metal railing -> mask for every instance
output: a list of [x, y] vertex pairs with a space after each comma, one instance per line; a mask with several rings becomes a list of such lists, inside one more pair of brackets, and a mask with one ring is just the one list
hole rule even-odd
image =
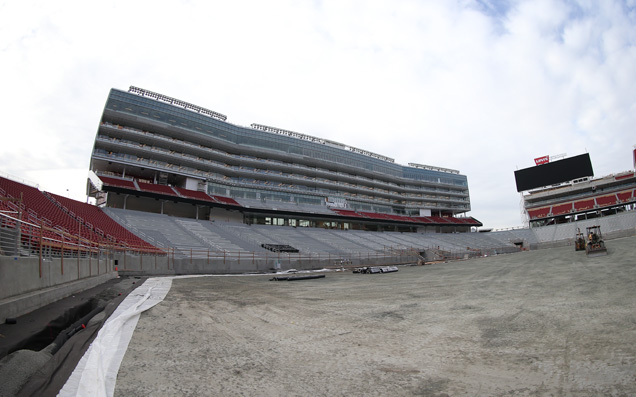
[[22, 220], [16, 214], [0, 212], [0, 256], [29, 257], [38, 257], [41, 270], [43, 261], [58, 257], [62, 262], [61, 271], [64, 272], [64, 261], [107, 257], [112, 258], [120, 258], [122, 270], [134, 264], [134, 268], [141, 268], [146, 263], [154, 261], [156, 267], [157, 259], [162, 257], [162, 263], [167, 264], [167, 270], [173, 269], [175, 262], [183, 263], [216, 264], [227, 264], [251, 265], [273, 263], [288, 266], [336, 266], [365, 263], [394, 264], [416, 262], [418, 257], [404, 252], [395, 252], [385, 248], [376, 252], [350, 252], [345, 255], [330, 253], [301, 253], [239, 251], [222, 251], [210, 249], [188, 249], [172, 247], [166, 249], [141, 247], [109, 242], [98, 239], [96, 235], [84, 237], [44, 225]]
[[105, 241], [96, 235], [85, 237], [76, 235], [41, 224], [21, 220], [16, 214], [0, 212], [0, 256], [31, 257], [38, 257], [42, 275], [42, 262], [54, 258], [61, 259], [61, 272], [64, 273], [64, 261], [87, 259], [117, 259], [120, 270], [131, 270], [150, 271], [154, 270], [171, 271], [178, 269], [185, 269], [188, 265], [201, 266], [205, 269], [218, 269], [221, 265], [225, 269], [267, 269], [279, 267], [294, 268], [342, 267], [368, 265], [389, 265], [417, 263], [424, 259], [421, 253], [425, 252], [425, 262], [459, 260], [505, 253], [520, 252], [518, 247], [494, 247], [490, 248], [449, 250], [444, 248], [393, 246], [386, 245], [374, 250], [342, 253], [318, 252], [227, 251], [204, 248], [185, 248], [181, 247], [159, 248], [139, 247]]
[[398, 258], [415, 261], [416, 256], [412, 254], [404, 252], [398, 252], [389, 250], [374, 252], [352, 252], [345, 255], [326, 252], [327, 253], [309, 253], [297, 252], [293, 253], [264, 251], [266, 252], [244, 251], [216, 251], [209, 249], [190, 249], [168, 248], [167, 255], [175, 259], [183, 259], [191, 261], [198, 260], [204, 260], [209, 264], [214, 262], [226, 264], [231, 263], [250, 263], [278, 261], [283, 264], [302, 263], [309, 264], [316, 263], [328, 263], [334, 265], [367, 261], [385, 262], [392, 260], [399, 262]]
[[128, 252], [143, 255], [168, 255], [165, 251], [155, 248], [129, 246], [124, 244], [111, 242], [100, 239], [95, 235], [85, 237], [72, 234], [54, 227], [47, 226], [42, 220], [40, 224], [20, 219], [20, 215], [10, 211], [0, 211], [0, 256], [27, 257], [39, 257], [40, 277], [42, 277], [42, 262], [58, 257], [61, 261], [61, 272], [64, 273], [64, 261], [69, 260], [94, 259], [98, 260], [104, 257], [111, 257], [118, 253]]

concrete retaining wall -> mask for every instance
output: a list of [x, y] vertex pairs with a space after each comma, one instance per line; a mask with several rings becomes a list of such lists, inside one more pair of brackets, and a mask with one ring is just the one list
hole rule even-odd
[[117, 276], [113, 264], [113, 260], [104, 258], [100, 260], [92, 259], [59, 258], [43, 260], [40, 274], [40, 260], [36, 257], [13, 257], [1, 256], [0, 261], [0, 322], [4, 322], [7, 317], [16, 317], [30, 312], [38, 308], [81, 291], [91, 288]]
[[574, 240], [577, 231], [585, 232], [588, 226], [600, 225], [604, 240], [609, 240], [632, 236], [636, 235], [636, 211], [631, 211], [622, 214], [556, 225], [546, 226], [530, 229], [537, 237], [537, 244], [530, 244], [530, 249], [543, 249], [574, 245]]
[[235, 274], [271, 272], [275, 269], [286, 270], [292, 269], [303, 270], [314, 270], [337, 266], [397, 265], [417, 262], [417, 258], [413, 256], [392, 257], [367, 259], [363, 258], [354, 260], [349, 263], [339, 263], [335, 261], [326, 259], [298, 258], [291, 257], [262, 259], [247, 257], [241, 260], [233, 259], [204, 259], [174, 258], [163, 256], [157, 256], [121, 255], [115, 257], [117, 269], [121, 275], [177, 275], [200, 274]]

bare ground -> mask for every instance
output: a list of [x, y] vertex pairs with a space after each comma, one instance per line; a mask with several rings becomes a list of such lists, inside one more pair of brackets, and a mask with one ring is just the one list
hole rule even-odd
[[503, 396], [562, 395], [585, 396], [636, 394], [636, 237], [608, 241], [609, 256], [590, 259], [571, 247], [551, 249], [419, 267], [401, 267], [398, 273], [368, 275], [329, 272], [324, 279], [275, 283], [265, 276], [175, 279], [166, 300], [142, 315], [118, 374], [116, 396], [155, 395], [332, 395], [421, 395], [425, 396], [464, 395]]

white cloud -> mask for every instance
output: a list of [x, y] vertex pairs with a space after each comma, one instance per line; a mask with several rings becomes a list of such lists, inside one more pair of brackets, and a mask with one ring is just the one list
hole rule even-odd
[[636, 17], [632, 4], [616, 1], [597, 2], [543, 1], [502, 3], [497, 2], [343, 1], [300, 2], [290, 1], [191, 1], [100, 2], [98, 6], [79, 1], [46, 2], [42, 1], [5, 2], [0, 5], [0, 52], [3, 62], [1, 107], [4, 115], [4, 142], [0, 150], [0, 170], [21, 177], [55, 179], [39, 170], [57, 170], [68, 177], [50, 189], [58, 194], [85, 189], [85, 173], [66, 171], [87, 169], [94, 137], [108, 89], [134, 85], [173, 96], [228, 115], [228, 121], [243, 125], [257, 122], [335, 140], [395, 158], [400, 163], [416, 162], [458, 169], [468, 176], [474, 216], [492, 228], [520, 225], [519, 196], [515, 190], [513, 171], [530, 166], [534, 157], [565, 152], [572, 156], [589, 150], [597, 176], [630, 168], [635, 123]]

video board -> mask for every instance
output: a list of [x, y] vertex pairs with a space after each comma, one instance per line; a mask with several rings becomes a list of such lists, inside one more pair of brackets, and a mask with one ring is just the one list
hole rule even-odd
[[553, 185], [585, 177], [590, 177], [594, 175], [589, 153], [580, 155], [536, 166], [515, 171], [514, 173], [518, 192], [526, 191], [540, 187]]

